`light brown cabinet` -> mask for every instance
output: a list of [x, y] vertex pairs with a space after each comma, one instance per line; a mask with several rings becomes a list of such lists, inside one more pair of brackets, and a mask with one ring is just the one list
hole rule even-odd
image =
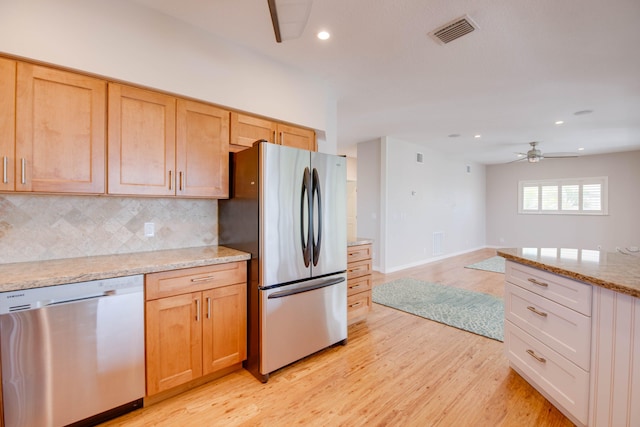
[[158, 92], [112, 83], [109, 87], [108, 194], [170, 196], [211, 197], [228, 198], [228, 166], [229, 112], [207, 104], [175, 98]]
[[241, 113], [231, 112], [231, 134], [230, 151], [240, 151], [251, 146], [256, 141], [262, 139], [278, 144], [315, 151], [317, 150], [315, 132], [309, 129], [288, 125]]
[[371, 297], [372, 281], [371, 271], [372, 271], [372, 244], [348, 246], [347, 267], [347, 314], [348, 324], [352, 324], [364, 319], [371, 309], [372, 303]]
[[145, 277], [146, 303], [146, 355], [147, 395], [153, 395], [230, 367], [239, 366], [246, 357], [246, 261], [185, 269], [149, 274]]
[[15, 191], [15, 186], [14, 166], [15, 158], [15, 103], [16, 81], [16, 62], [8, 59], [0, 58], [0, 157], [2, 173], [2, 178], [0, 181], [0, 190], [5, 191]]
[[[7, 159], [3, 174], [3, 189], [25, 192], [81, 193], [105, 193], [105, 149], [106, 81], [74, 73], [18, 62], [17, 67], [15, 129], [15, 155], [12, 162]], [[7, 131], [4, 123], [2, 132]], [[9, 181], [13, 178], [13, 186]]]

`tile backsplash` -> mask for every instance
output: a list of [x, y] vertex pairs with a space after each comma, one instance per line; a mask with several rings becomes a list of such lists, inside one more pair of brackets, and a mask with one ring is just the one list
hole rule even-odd
[[[218, 244], [218, 209], [217, 200], [91, 196], [73, 196], [0, 194], [0, 264], [4, 263], [123, 253], [213, 245]], [[147, 221], [154, 223], [155, 237], [144, 236], [144, 225]]]

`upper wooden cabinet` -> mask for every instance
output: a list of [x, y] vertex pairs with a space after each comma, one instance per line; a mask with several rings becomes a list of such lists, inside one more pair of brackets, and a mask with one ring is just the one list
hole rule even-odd
[[251, 146], [256, 141], [262, 139], [278, 144], [315, 151], [317, 150], [316, 144], [315, 133], [313, 130], [284, 124], [275, 122], [265, 119], [240, 113], [231, 112], [231, 132], [230, 151], [240, 151]]
[[175, 195], [175, 122], [176, 102], [174, 97], [159, 93], [118, 84], [109, 83], [109, 94], [108, 169], [108, 194], [158, 195], [165, 196]]
[[94, 193], [104, 193], [106, 93], [106, 81], [82, 75], [19, 62], [17, 68], [16, 128], [15, 163], [15, 191]]
[[251, 147], [255, 141], [264, 139], [271, 142], [275, 142], [276, 128], [276, 123], [269, 120], [235, 112], [231, 112], [231, 130], [230, 151], [240, 151], [245, 148]]
[[16, 73], [16, 62], [11, 60], [0, 58], [0, 163], [1, 174], [0, 185], [0, 190], [7, 191], [11, 191], [15, 190], [14, 164], [15, 160], [15, 95]]
[[315, 132], [311, 130], [283, 124], [278, 124], [277, 129], [277, 143], [283, 145], [296, 148], [304, 149], [312, 151], [316, 151], [317, 149], [316, 145]]
[[179, 99], [160, 93], [113, 83], [109, 85], [108, 194], [208, 197], [228, 198], [228, 170], [229, 112], [206, 104]]
[[178, 172], [177, 194], [186, 196], [227, 198], [229, 194], [228, 154], [229, 148], [229, 112], [213, 106], [196, 102], [178, 99], [177, 104], [176, 168]]

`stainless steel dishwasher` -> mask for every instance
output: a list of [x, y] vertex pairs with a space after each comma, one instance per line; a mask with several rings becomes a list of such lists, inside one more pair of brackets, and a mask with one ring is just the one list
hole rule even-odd
[[143, 275], [139, 275], [0, 293], [0, 334], [2, 366], [2, 380], [5, 426], [10, 427], [37, 426], [92, 425], [141, 406], [145, 390]]

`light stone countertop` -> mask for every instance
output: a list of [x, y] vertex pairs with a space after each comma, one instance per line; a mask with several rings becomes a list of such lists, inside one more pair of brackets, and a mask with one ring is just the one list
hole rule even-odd
[[165, 271], [184, 268], [204, 266], [246, 260], [250, 259], [251, 254], [222, 246], [206, 246], [189, 248], [109, 255], [4, 264], [0, 264], [0, 292], [4, 292], [117, 277]]
[[355, 238], [357, 239], [348, 241], [347, 244], [348, 247], [354, 246], [367, 244], [371, 244], [373, 243], [373, 239], [365, 238], [361, 237], [357, 237]]
[[497, 254], [508, 260], [527, 265], [589, 284], [599, 286], [636, 297], [640, 298], [640, 253], [628, 254], [590, 250], [559, 248], [506, 248], [497, 250]]

